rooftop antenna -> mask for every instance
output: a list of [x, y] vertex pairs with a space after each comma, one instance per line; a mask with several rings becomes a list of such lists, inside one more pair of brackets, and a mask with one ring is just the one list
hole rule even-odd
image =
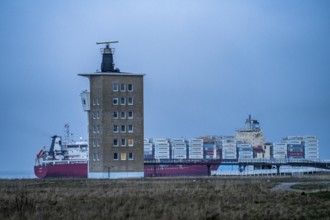
[[102, 60], [101, 68], [101, 72], [119, 72], [121, 71], [117, 68], [115, 69], [114, 67], [115, 65], [113, 61], [113, 55], [115, 51], [115, 49], [114, 48], [110, 48], [110, 44], [117, 43], [120, 41], [107, 41], [105, 42], [96, 42], [97, 45], [104, 44], [105, 44], [105, 48], [101, 48]]

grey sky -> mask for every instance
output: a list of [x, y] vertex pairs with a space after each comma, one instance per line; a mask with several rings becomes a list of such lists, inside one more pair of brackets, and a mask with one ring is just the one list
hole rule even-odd
[[268, 141], [278, 141], [286, 135], [317, 135], [320, 140], [321, 159], [330, 158], [329, 137], [330, 113], [330, 1], [283, 0], [219, 1], [192, 0], [140, 1], [29, 1], [5, 0], [0, 2], [1, 66], [1, 129], [2, 149], [1, 170], [33, 170], [35, 154], [42, 146], [50, 144], [50, 136], [56, 134], [62, 135], [64, 122], [69, 122], [76, 137], [87, 137], [87, 116], [82, 110], [79, 93], [88, 87], [88, 80], [77, 76], [78, 73], [90, 73], [100, 68], [101, 58], [96, 41], [117, 40], [115, 57], [116, 66], [126, 72], [145, 73], [145, 137], [194, 137], [210, 134], [234, 135], [235, 129], [242, 127], [248, 114], [259, 120]]

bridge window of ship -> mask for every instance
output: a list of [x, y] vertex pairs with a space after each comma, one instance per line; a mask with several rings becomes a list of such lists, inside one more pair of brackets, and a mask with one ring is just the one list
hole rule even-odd
[[118, 91], [118, 83], [113, 83], [113, 91], [116, 91], [114, 92]]
[[134, 98], [130, 97], [128, 99], [128, 105], [133, 105], [133, 99]]
[[118, 97], [114, 97], [113, 100], [113, 105], [118, 105]]
[[126, 112], [122, 111], [124, 112], [121, 112], [121, 119], [125, 119], [126, 117]]
[[121, 86], [121, 92], [125, 92], [126, 90], [126, 84], [122, 83]]
[[128, 119], [133, 119], [133, 112], [131, 111], [129, 112], [128, 113]]
[[128, 84], [128, 90], [129, 92], [133, 92], [133, 85], [132, 84]]
[[121, 97], [121, 101], [120, 104], [122, 105], [126, 105], [126, 98], [125, 97]]

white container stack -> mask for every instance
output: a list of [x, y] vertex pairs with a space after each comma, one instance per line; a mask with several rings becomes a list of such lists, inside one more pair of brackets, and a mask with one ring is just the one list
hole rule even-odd
[[170, 159], [170, 145], [167, 139], [154, 139], [153, 142], [154, 142], [155, 152], [155, 159]]
[[273, 143], [273, 158], [278, 159], [283, 159], [287, 158], [287, 144], [285, 143]]
[[319, 160], [319, 143], [318, 139], [314, 136], [308, 135], [310, 136], [304, 136], [305, 150], [305, 159], [312, 160]]
[[149, 160], [150, 160], [154, 159], [153, 150], [153, 143], [148, 139], [144, 139], [144, 159]]
[[237, 151], [236, 144], [232, 143], [224, 143], [222, 147], [222, 159], [237, 159]]
[[251, 145], [249, 144], [237, 144], [238, 151], [238, 155], [239, 159], [253, 159], [253, 150]]
[[171, 139], [171, 153], [172, 151], [171, 158], [174, 159], [187, 159], [187, 145], [185, 141], [185, 139], [181, 138], [183, 139]]
[[203, 139], [189, 139], [189, 144], [188, 151], [189, 159], [203, 159], [204, 155], [203, 154]]

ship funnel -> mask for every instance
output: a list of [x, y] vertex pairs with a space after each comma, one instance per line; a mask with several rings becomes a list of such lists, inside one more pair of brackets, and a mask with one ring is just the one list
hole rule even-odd
[[118, 41], [112, 41], [108, 42], [98, 42], [95, 44], [105, 44], [105, 48], [101, 48], [102, 58], [101, 68], [101, 72], [120, 72], [118, 68], [115, 69], [115, 65], [113, 61], [114, 48], [110, 48], [110, 44], [113, 43], [118, 43]]

